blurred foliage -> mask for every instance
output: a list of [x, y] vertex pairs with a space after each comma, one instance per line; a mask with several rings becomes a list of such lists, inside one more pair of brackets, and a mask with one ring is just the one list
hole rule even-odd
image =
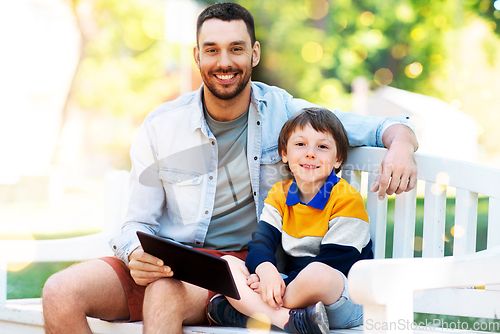
[[[456, 46], [460, 37], [457, 32], [479, 16], [498, 34], [500, 11], [494, 9], [492, 0], [389, 0], [385, 1], [365, 0], [273, 0], [240, 0], [239, 2], [253, 13], [256, 23], [257, 38], [262, 44], [262, 61], [254, 70], [253, 79], [284, 88], [293, 95], [330, 108], [351, 109], [351, 85], [354, 79], [361, 76], [367, 78], [372, 88], [387, 85], [448, 100], [457, 98], [452, 86]], [[116, 136], [110, 128], [109, 139], [99, 150], [108, 153], [127, 150], [131, 142], [121, 137], [140, 125], [145, 115], [163, 102], [175, 98], [179, 93], [179, 46], [164, 39], [164, 0], [72, 0], [72, 5], [82, 37], [82, 55], [70, 96], [72, 101], [90, 117], [121, 119], [121, 128]], [[495, 65], [500, 45], [497, 37], [492, 35], [482, 43], [489, 66]], [[201, 7], [216, 2], [198, 0]], [[129, 121], [129, 128], [124, 128], [123, 119]]]

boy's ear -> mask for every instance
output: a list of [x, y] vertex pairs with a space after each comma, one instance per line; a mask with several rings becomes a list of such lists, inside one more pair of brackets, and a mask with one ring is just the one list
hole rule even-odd
[[338, 169], [342, 164], [342, 160], [341, 160], [337, 158], [337, 159], [334, 165], [334, 169]]
[[284, 164], [285, 162], [285, 165], [288, 161], [286, 153], [282, 151], [281, 153], [281, 157]]

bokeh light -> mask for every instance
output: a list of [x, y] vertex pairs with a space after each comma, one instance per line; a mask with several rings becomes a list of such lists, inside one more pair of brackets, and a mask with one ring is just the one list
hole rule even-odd
[[149, 38], [154, 39], [160, 40], [164, 38], [165, 24], [165, 16], [162, 8], [151, 8], [144, 14], [142, 22], [142, 27], [144, 32]]
[[360, 20], [361, 24], [365, 26], [369, 26], [373, 24], [375, 21], [375, 16], [372, 12], [366, 11], [360, 15]]
[[392, 55], [394, 59], [401, 59], [406, 56], [408, 55], [408, 46], [404, 44], [395, 44], [391, 49], [391, 55]]
[[417, 62], [415, 62], [413, 63], [408, 65], [405, 69], [405, 75], [410, 78], [416, 78], [421, 75], [423, 71], [423, 67], [421, 63]]
[[332, 102], [336, 99], [337, 99], [339, 95], [339, 91], [338, 90], [334, 85], [328, 84], [322, 87], [320, 91], [320, 95], [322, 99], [323, 100], [327, 102]]
[[437, 183], [445, 185], [449, 185], [450, 180], [450, 176], [448, 173], [444, 172], [441, 172], [436, 175], [436, 183]]
[[408, 3], [404, 3], [399, 5], [396, 9], [396, 16], [400, 21], [405, 22], [411, 22], [415, 20], [415, 14], [413, 9]]
[[500, 0], [496, 0], [493, 5], [494, 5], [494, 8], [499, 11], [500, 11]]
[[314, 63], [319, 61], [322, 58], [323, 54], [323, 49], [321, 45], [319, 43], [315, 42], [308, 42], [303, 46], [302, 51], [302, 56], [304, 60], [310, 63]]
[[426, 35], [425, 31], [421, 28], [416, 28], [411, 31], [410, 35], [412, 39], [418, 42], [423, 40], [424, 39]]
[[431, 63], [434, 64], [440, 64], [444, 59], [442, 55], [440, 54], [433, 54], [435, 55], [431, 55], [430, 60]]
[[368, 53], [365, 47], [365, 46], [359, 44], [352, 47], [350, 51], [353, 58], [356, 62], [361, 62], [365, 61], [368, 55]]
[[327, 1], [325, 0], [307, 0], [305, 9], [306, 15], [310, 18], [315, 20], [319, 20], [325, 17], [327, 14], [329, 10], [329, 5]]
[[268, 316], [263, 313], [255, 313], [248, 319], [247, 324], [247, 328], [250, 330], [257, 330], [266, 331], [262, 333], [264, 333], [270, 331], [271, 327], [271, 322]]
[[462, 238], [460, 237], [464, 236], [464, 230], [462, 226], [456, 225], [454, 226], [452, 226], [450, 230], [451, 235], [455, 237], [456, 238]]
[[481, 91], [481, 97], [485, 99], [489, 99], [490, 98], [492, 94], [491, 95], [491, 90], [487, 88], [486, 88]]
[[142, 51], [148, 47], [152, 44], [153, 40], [144, 33], [142, 26], [142, 22], [137, 20], [130, 20], [124, 27], [124, 33], [123, 38], [126, 45], [131, 49], [138, 51]]
[[440, 184], [434, 183], [431, 187], [431, 192], [432, 194], [437, 196], [440, 195], [445, 192], [446, 187]]
[[434, 25], [438, 28], [444, 28], [446, 26], [447, 22], [447, 18], [443, 15], [437, 15], [434, 19]]
[[454, 100], [450, 101], [450, 105], [456, 109], [460, 109], [462, 105], [462, 102], [461, 101], [457, 99], [452, 99]]
[[388, 86], [393, 80], [393, 74], [389, 69], [385, 68], [380, 68], [382, 69], [377, 70], [374, 75], [374, 80], [378, 86]]

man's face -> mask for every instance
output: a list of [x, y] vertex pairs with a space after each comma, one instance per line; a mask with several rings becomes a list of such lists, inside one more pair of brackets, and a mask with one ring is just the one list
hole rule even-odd
[[198, 44], [194, 49], [194, 55], [197, 66], [200, 70], [203, 81], [211, 94], [217, 98], [223, 100], [229, 100], [239, 95], [249, 84], [252, 71], [252, 68], [258, 64], [260, 57], [260, 46], [257, 41], [252, 47], [250, 38], [245, 24], [243, 20], [225, 21], [217, 19], [209, 19], [203, 23], [198, 36]]

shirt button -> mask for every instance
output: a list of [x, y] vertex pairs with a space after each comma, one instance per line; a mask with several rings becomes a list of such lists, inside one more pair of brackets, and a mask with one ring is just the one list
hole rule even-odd
[[257, 121], [257, 125], [260, 125], [260, 121]]
[[258, 158], [256, 155], [254, 158], [255, 161], [259, 159]]
[[215, 145], [215, 141], [212, 141], [211, 144], [214, 145]]
[[209, 176], [209, 180], [213, 180], [213, 176]]
[[255, 197], [257, 195], [255, 191], [253, 194]]
[[210, 213], [207, 211], [209, 210], [205, 211], [205, 215], [206, 214]]

